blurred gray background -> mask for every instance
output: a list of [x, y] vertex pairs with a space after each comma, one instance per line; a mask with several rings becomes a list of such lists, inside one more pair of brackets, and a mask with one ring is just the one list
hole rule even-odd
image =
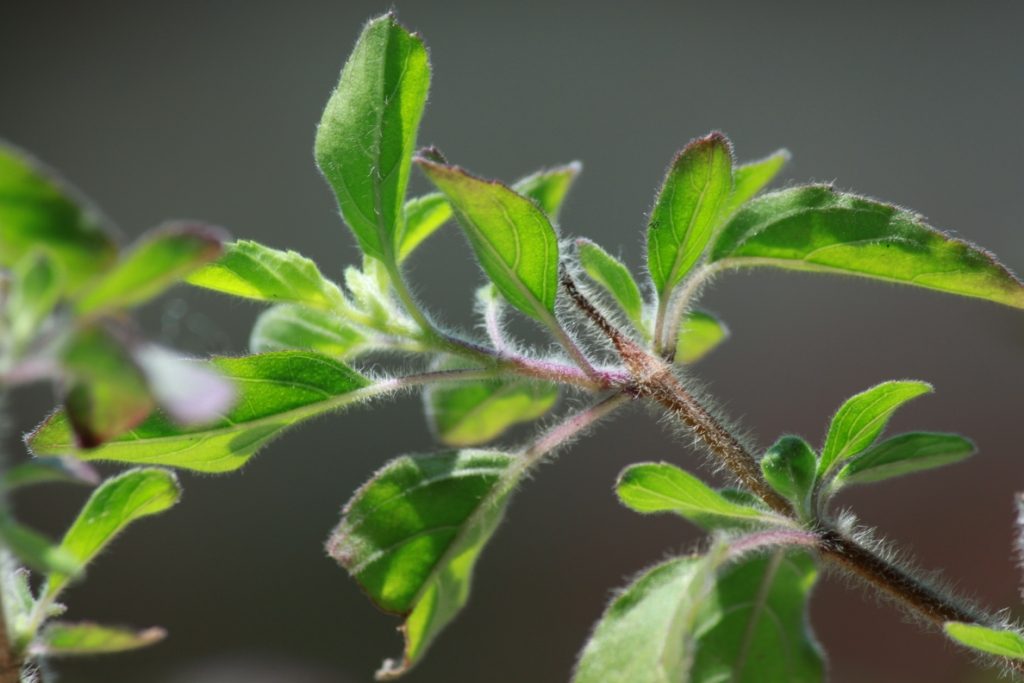
[[[1020, 215], [1024, 151], [1024, 4], [1017, 2], [523, 2], [399, 2], [399, 17], [428, 40], [435, 76], [420, 141], [439, 145], [453, 161], [489, 176], [511, 179], [544, 165], [582, 159], [586, 168], [563, 213], [562, 233], [591, 236], [639, 268], [645, 214], [671, 155], [691, 138], [718, 127], [731, 135], [741, 160], [755, 159], [785, 145], [795, 155], [783, 182], [826, 181], [918, 209], [939, 225], [989, 248], [1024, 272], [1024, 232]], [[389, 5], [361, 2], [74, 3], [5, 2], [0, 17], [0, 135], [37, 153], [98, 201], [130, 238], [168, 217], [198, 217], [228, 227], [235, 235], [310, 254], [331, 277], [359, 256], [311, 159], [315, 122], [363, 22]], [[88, 581], [67, 594], [73, 617], [170, 629], [170, 639], [150, 651], [58, 665], [65, 682], [368, 681], [382, 658], [400, 652], [396, 620], [377, 612], [321, 548], [350, 492], [392, 455], [432, 448], [417, 398], [318, 420], [276, 442], [238, 474], [184, 477], [185, 499], [172, 513], [138, 524], [93, 566]], [[694, 372], [763, 446], [785, 431], [819, 442], [831, 413], [846, 396], [886, 378], [918, 378], [935, 383], [938, 392], [900, 411], [892, 428], [960, 431], [977, 440], [981, 453], [970, 463], [849, 493], [841, 501], [967, 592], [989, 605], [1021, 605], [1012, 541], [1012, 493], [1024, 489], [1024, 313], [986, 303], [865, 281], [776, 272], [724, 276], [702, 302], [729, 322], [734, 337]], [[471, 606], [440, 639], [410, 681], [563, 681], [611, 591], [638, 569], [699, 540], [681, 520], [641, 518], [616, 504], [610, 488], [619, 469], [637, 459], [666, 459], [697, 469], [699, 459], [636, 409], [559, 458], [524, 487], [479, 566]], [[811, 612], [837, 681], [983, 681], [963, 655], [837, 577], [828, 577], [815, 593]], [[242, 353], [257, 306], [178, 289], [143, 315], [151, 335], [194, 352]], [[469, 325], [472, 291], [481, 279], [457, 230], [448, 228], [424, 248], [412, 265], [419, 292], [452, 324]], [[20, 515], [57, 535], [87, 492], [53, 487], [16, 500]], [[30, 428], [54, 401], [45, 387], [15, 397], [17, 428]]]

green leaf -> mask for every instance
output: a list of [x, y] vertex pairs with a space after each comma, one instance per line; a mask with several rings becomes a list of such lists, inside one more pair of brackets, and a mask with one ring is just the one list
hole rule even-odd
[[1024, 637], [1018, 632], [1006, 629], [994, 629], [974, 624], [951, 621], [944, 624], [944, 630], [949, 637], [959, 643], [975, 650], [994, 655], [1016, 659], [1024, 660]]
[[[180, 488], [174, 474], [167, 470], [152, 468], [131, 469], [107, 480], [95, 490], [62, 540], [60, 549], [74, 558], [83, 566], [87, 565], [120, 533], [131, 523], [141, 518], [163, 512], [176, 504], [180, 496]], [[44, 599], [52, 599], [62, 591], [70, 577], [62, 572], [51, 572], [41, 593]]]
[[781, 268], [862, 276], [984, 299], [1024, 309], [1024, 285], [989, 253], [969, 243], [931, 228], [918, 215], [884, 203], [837, 191], [828, 186], [806, 186], [770, 193], [751, 201], [725, 225], [711, 249], [708, 261], [730, 266], [772, 266]]
[[89, 623], [50, 622], [28, 648], [31, 655], [46, 657], [56, 657], [90, 655], [114, 653], [137, 649], [155, 644], [166, 637], [166, 631], [158, 626], [140, 631]]
[[64, 278], [68, 286], [77, 286], [106, 269], [116, 256], [117, 248], [105, 228], [106, 220], [75, 191], [58, 179], [54, 173], [26, 154], [7, 144], [0, 142], [0, 266], [11, 267], [30, 251], [43, 250], [64, 270]]
[[733, 171], [733, 189], [724, 209], [722, 215], [727, 216], [733, 213], [771, 182], [791, 157], [790, 153], [786, 150], [782, 149], [763, 159], [738, 166]]
[[647, 236], [648, 267], [658, 294], [664, 298], [685, 276], [702, 255], [732, 190], [732, 152], [730, 142], [720, 133], [715, 132], [705, 137], [693, 140], [674, 159], [663, 184], [650, 218]]
[[425, 393], [426, 411], [433, 430], [441, 442], [454, 446], [473, 446], [491, 441], [516, 424], [535, 420], [552, 408], [557, 401], [559, 392], [557, 385], [521, 379], [494, 379], [496, 380], [431, 386]]
[[82, 570], [82, 564], [76, 556], [35, 531], [18, 523], [4, 513], [0, 518], [0, 540], [5, 548], [15, 555], [25, 565], [42, 572], [62, 572], [73, 576]]
[[218, 372], [206, 364], [181, 357], [177, 353], [153, 344], [141, 344], [134, 349], [134, 357], [146, 377], [150, 392], [164, 412], [178, 424], [187, 425], [204, 425], [219, 418], [230, 409], [237, 397], [232, 384]]
[[203, 265], [221, 256], [227, 236], [220, 228], [196, 224], [172, 223], [146, 234], [125, 254], [113, 268], [102, 276], [77, 302], [78, 312], [84, 313], [132, 307], [155, 297]]
[[647, 570], [615, 597], [597, 624], [579, 659], [572, 683], [660, 683], [692, 681], [688, 676], [693, 658], [694, 636], [704, 604], [713, 589], [715, 566], [709, 558], [697, 556], [673, 559]]
[[49, 256], [43, 251], [35, 251], [28, 254], [18, 261], [13, 268], [11, 285], [6, 306], [10, 322], [10, 336], [16, 343], [23, 344], [31, 340], [44, 320], [51, 314], [61, 299], [64, 282], [60, 271]]
[[369, 341], [365, 335], [333, 313], [294, 304], [281, 304], [267, 309], [257, 319], [250, 336], [250, 349], [255, 353], [291, 350], [308, 350], [339, 358], [354, 357], [366, 349]]
[[[369, 380], [337, 361], [310, 352], [280, 352], [236, 358], [216, 358], [210, 364], [235, 385], [239, 396], [235, 407], [215, 423], [201, 427], [175, 425], [160, 413], [154, 413], [135, 428], [98, 448], [78, 453], [85, 460], [156, 464], [208, 472], [225, 472], [239, 468], [259, 449], [288, 428], [305, 420], [368, 397], [373, 391], [359, 391], [369, 387]], [[38, 455], [62, 454], [74, 451], [67, 415], [58, 410], [27, 437], [28, 446]]]
[[802, 503], [806, 498], [815, 482], [817, 463], [817, 457], [810, 445], [800, 437], [789, 435], [780, 438], [765, 454], [760, 463], [765, 479], [775, 490], [793, 502]]
[[558, 288], [558, 245], [555, 231], [545, 214], [531, 201], [498, 182], [479, 179], [456, 167], [441, 164], [420, 155], [416, 160], [428, 176], [449, 199], [483, 269], [509, 303], [528, 315], [549, 325], [554, 318], [554, 306]]
[[343, 218], [354, 233], [364, 253], [385, 262], [393, 262], [401, 239], [401, 219], [410, 170], [410, 161], [429, 86], [430, 70], [426, 49], [421, 39], [404, 28], [389, 14], [370, 21], [365, 27], [341, 74], [339, 83], [327, 104], [317, 131], [314, 153], [318, 166], [335, 193]]
[[390, 462], [363, 486], [346, 506], [341, 522], [328, 541], [327, 550], [354, 578], [380, 609], [404, 616], [405, 651], [400, 661], [387, 660], [377, 675], [379, 680], [391, 680], [406, 672], [420, 660], [435, 637], [454, 617], [467, 602], [473, 568], [480, 553], [501, 520], [510, 492], [520, 472], [518, 457], [491, 451], [459, 451], [420, 456], [405, 456]]
[[[404, 208], [405, 228], [399, 250], [399, 261], [408, 257], [416, 247], [443, 225], [452, 217], [452, 209], [446, 197], [440, 193], [433, 193], [407, 201]], [[579, 162], [573, 162], [568, 165], [542, 170], [521, 179], [512, 185], [513, 190], [533, 200], [548, 216], [552, 221], [557, 221], [559, 211], [564, 198], [582, 167]]]
[[64, 399], [65, 410], [78, 444], [86, 448], [92, 448], [132, 428], [145, 418], [154, 407], [146, 379], [122, 334], [113, 327], [97, 324], [78, 330], [62, 350], [61, 361], [70, 383]]
[[20, 464], [8, 470], [0, 479], [3, 488], [9, 490], [27, 486], [53, 482], [93, 485], [99, 484], [99, 475], [91, 466], [73, 457], [40, 457]]
[[637, 330], [649, 335], [643, 317], [643, 300], [639, 287], [626, 266], [595, 243], [586, 239], [577, 239], [576, 244], [580, 265], [591, 279], [607, 291], [623, 311]]
[[227, 245], [223, 256], [217, 261], [191, 274], [186, 281], [192, 285], [240, 297], [262, 301], [299, 303], [312, 307], [331, 310], [344, 297], [336, 284], [324, 278], [314, 262], [293, 251], [280, 251], [252, 241], [237, 241]]
[[668, 463], [642, 463], [629, 466], [620, 474], [616, 487], [616, 494], [626, 506], [640, 513], [672, 512], [701, 523], [706, 517], [737, 519], [748, 521], [757, 521], [765, 518], [766, 514], [762, 510], [732, 502], [692, 475]]
[[975, 453], [975, 446], [970, 440], [955, 434], [913, 432], [896, 436], [874, 446], [850, 459], [837, 475], [835, 485], [839, 486], [874, 482], [958, 462]]
[[819, 476], [840, 465], [851, 457], [869, 447], [880, 435], [892, 414], [906, 402], [934, 390], [930, 384], [917, 381], [887, 381], [852, 397], [843, 404], [832, 419], [818, 466]]
[[703, 615], [690, 682], [729, 681], [735, 683], [762, 683], [770, 681], [793, 683], [817, 683], [825, 680], [824, 656], [810, 629], [808, 617], [808, 598], [818, 573], [809, 555], [776, 550], [773, 554], [753, 557], [730, 564], [720, 571], [708, 612]]
[[674, 361], [685, 364], [691, 364], [697, 362], [711, 352], [729, 336], [729, 332], [724, 323], [710, 313], [695, 310], [687, 313], [681, 322]]

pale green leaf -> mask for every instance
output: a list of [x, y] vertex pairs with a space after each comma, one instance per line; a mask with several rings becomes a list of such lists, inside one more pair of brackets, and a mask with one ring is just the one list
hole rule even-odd
[[949, 621], [944, 624], [944, 629], [947, 635], [955, 641], [974, 650], [994, 655], [1020, 660], [1024, 660], [1024, 635], [1016, 631], [1005, 629], [995, 629], [968, 623]]
[[[279, 352], [236, 358], [217, 358], [210, 362], [212, 367], [233, 383], [238, 393], [238, 402], [224, 417], [209, 425], [188, 427], [173, 424], [162, 413], [154, 413], [135, 428], [98, 448], [79, 452], [78, 456], [86, 460], [165, 465], [208, 472], [224, 472], [239, 468], [260, 448], [288, 428], [305, 420], [365, 398], [372, 394], [369, 380], [337, 361], [311, 352]], [[75, 451], [66, 415], [58, 410], [27, 437], [27, 444], [36, 455], [58, 455]]]
[[267, 309], [257, 319], [250, 336], [250, 350], [256, 353], [291, 350], [308, 350], [339, 358], [348, 358], [356, 356], [368, 347], [369, 340], [364, 334], [333, 313], [295, 304], [281, 304]]
[[445, 165], [421, 156], [415, 159], [428, 176], [449, 199], [483, 269], [509, 303], [528, 315], [549, 325], [552, 321], [558, 286], [558, 245], [555, 231], [546, 215], [531, 201], [498, 182], [479, 179], [456, 167]]
[[64, 270], [63, 277], [68, 286], [77, 286], [106, 269], [116, 256], [117, 249], [106, 228], [107, 220], [74, 190], [58, 179], [56, 175], [28, 155], [0, 141], [0, 266], [11, 267], [30, 251], [43, 251]]
[[735, 168], [733, 174], [733, 190], [722, 213], [723, 217], [730, 215], [755, 196], [774, 179], [791, 157], [790, 153], [786, 150], [782, 149], [763, 159], [741, 165]]
[[470, 446], [479, 445], [495, 439], [513, 425], [538, 419], [553, 407], [558, 398], [558, 385], [522, 379], [495, 379], [495, 380], [432, 386], [425, 393], [426, 412], [434, 432], [442, 443], [454, 446]]
[[166, 637], [166, 631], [158, 626], [140, 631], [91, 623], [49, 622], [29, 647], [29, 652], [34, 655], [45, 657], [59, 657], [103, 654], [123, 652], [153, 645]]
[[343, 297], [337, 285], [324, 277], [314, 262], [293, 251], [280, 251], [252, 241], [243, 240], [228, 244], [222, 257], [217, 261], [204, 267], [190, 275], [186, 280], [192, 285], [240, 297], [262, 301], [300, 303], [308, 306], [331, 310]]
[[[174, 474], [167, 470], [151, 468], [140, 468], [127, 471], [105, 481], [94, 491], [65, 535], [59, 548], [73, 557], [84, 567], [131, 523], [141, 518], [163, 512], [176, 504], [180, 496], [180, 488]], [[51, 572], [41, 593], [44, 598], [51, 599], [62, 591], [70, 577], [60, 572]]]
[[835, 482], [836, 487], [854, 484], [869, 483], [958, 462], [975, 453], [975, 446], [970, 440], [955, 434], [913, 432], [895, 436], [852, 457], [837, 475]]
[[389, 14], [370, 21], [365, 27], [342, 71], [338, 85], [327, 104], [316, 134], [315, 155], [318, 166], [335, 193], [343, 218], [354, 233], [364, 253], [386, 262], [394, 262], [401, 239], [401, 219], [410, 170], [410, 161], [429, 86], [430, 70], [426, 48], [418, 36], [410, 33]]
[[707, 355], [725, 340], [730, 334], [725, 324], [713, 315], [703, 311], [694, 310], [686, 313], [681, 322], [676, 346], [675, 361], [685, 364], [695, 363]]
[[391, 680], [406, 672], [418, 662], [439, 632], [454, 618], [467, 601], [475, 562], [502, 518], [510, 492], [520, 472], [518, 457], [491, 451], [459, 451], [420, 456], [405, 456], [390, 462], [355, 493], [327, 544], [327, 550], [354, 578], [380, 609], [406, 617], [402, 630], [406, 642], [401, 660], [387, 660], [377, 675], [379, 680]]
[[690, 142], [673, 160], [650, 217], [647, 235], [648, 267], [658, 294], [664, 298], [679, 283], [702, 256], [732, 190], [732, 152], [730, 143], [720, 132]]
[[818, 572], [812, 559], [805, 553], [788, 553], [778, 549], [771, 554], [752, 557], [729, 564], [720, 570], [708, 611], [703, 614], [690, 681], [694, 683], [730, 682], [735, 683], [822, 683], [825, 679], [824, 655], [810, 630], [808, 615], [808, 599]]
[[[404, 207], [405, 227], [399, 251], [399, 260], [404, 260], [421, 243], [449, 220], [452, 216], [452, 208], [445, 196], [439, 192], [408, 200]], [[512, 185], [513, 190], [531, 199], [555, 222], [565, 196], [582, 167], [578, 161], [567, 165], [539, 171], [523, 178]]]
[[818, 472], [821, 476], [834, 467], [838, 467], [851, 457], [869, 447], [880, 435], [892, 414], [905, 403], [933, 390], [930, 384], [917, 381], [887, 381], [848, 399], [833, 417], [819, 461]]
[[45, 251], [35, 251], [29, 253], [17, 262], [12, 270], [12, 276], [10, 288], [5, 306], [9, 320], [11, 338], [18, 344], [23, 345], [29, 342], [37, 334], [42, 323], [54, 310], [61, 298], [64, 282], [60, 271]]
[[17, 522], [5, 513], [0, 516], [0, 541], [5, 549], [9, 551], [23, 563], [29, 567], [41, 572], [63, 572], [70, 575], [74, 575], [81, 571], [83, 565], [76, 556], [37, 532]]
[[642, 463], [629, 466], [620, 474], [616, 486], [617, 495], [624, 504], [637, 512], [648, 513], [671, 512], [701, 522], [707, 517], [715, 517], [757, 521], [765, 517], [765, 511], [732, 502], [694, 476], [669, 463]]
[[66, 483], [94, 485], [99, 484], [99, 475], [90, 465], [72, 457], [39, 457], [17, 465], [7, 470], [0, 478], [4, 489], [13, 489], [47, 483]]
[[83, 314], [99, 311], [132, 307], [155, 297], [205, 264], [221, 256], [228, 235], [218, 228], [199, 224], [173, 223], [147, 233], [120, 258], [118, 262], [77, 300], [77, 310]]
[[648, 333], [643, 317], [643, 299], [638, 286], [632, 275], [626, 266], [595, 243], [586, 239], [577, 239], [576, 244], [579, 263], [588, 276], [605, 290], [621, 308], [635, 328], [646, 335]]
[[728, 266], [770, 266], [791, 269], [862, 276], [984, 299], [1024, 309], [1024, 284], [990, 254], [974, 245], [931, 228], [918, 215], [888, 204], [837, 191], [828, 186], [806, 186], [770, 193], [751, 201], [728, 221], [711, 248], [708, 261]]

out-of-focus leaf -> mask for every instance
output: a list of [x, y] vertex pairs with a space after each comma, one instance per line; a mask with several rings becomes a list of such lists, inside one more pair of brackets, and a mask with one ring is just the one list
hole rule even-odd
[[913, 432], [896, 436], [874, 446], [851, 458], [839, 472], [835, 480], [836, 486], [874, 482], [961, 461], [975, 452], [975, 446], [970, 440], [955, 434]]
[[15, 555], [20, 561], [31, 568], [41, 572], [63, 572], [69, 575], [77, 574], [82, 569], [82, 564], [76, 556], [35, 531], [18, 523], [4, 513], [0, 518], [0, 540], [5, 548]]
[[3, 488], [8, 490], [27, 486], [53, 482], [95, 485], [99, 483], [99, 474], [88, 464], [72, 457], [39, 457], [10, 468], [0, 479]]
[[336, 284], [324, 278], [314, 262], [293, 251], [280, 251], [252, 241], [237, 241], [227, 245], [223, 257], [188, 276], [187, 281], [192, 285], [240, 297], [262, 301], [302, 303], [308, 306], [330, 310], [344, 297]]
[[1015, 659], [1024, 660], [1024, 636], [1017, 632], [1006, 629], [995, 629], [968, 623], [950, 621], [945, 623], [944, 630], [951, 639], [974, 650], [989, 654]]
[[137, 649], [155, 644], [166, 637], [166, 631], [158, 626], [140, 631], [91, 623], [49, 622], [29, 648], [29, 652], [35, 656], [54, 657], [79, 656], [114, 653]]
[[558, 286], [558, 246], [556, 233], [546, 215], [536, 204], [498, 182], [479, 179], [459, 168], [439, 163], [420, 155], [416, 160], [428, 176], [449, 199], [483, 269], [509, 303], [528, 315], [547, 324], [552, 323]]
[[58, 179], [54, 173], [26, 154], [0, 141], [0, 266], [11, 267], [30, 251], [44, 250], [63, 270], [63, 279], [69, 287], [77, 286], [108, 267], [116, 256], [117, 249], [105, 227], [106, 220], [75, 191]]
[[730, 142], [720, 133], [715, 132], [705, 137], [692, 140], [673, 160], [652, 212], [647, 232], [648, 268], [659, 296], [665, 297], [685, 276], [701, 257], [732, 191], [732, 152]]
[[377, 675], [378, 680], [391, 680], [408, 671], [418, 662], [439, 632], [456, 616], [468, 599], [473, 568], [479, 555], [500, 522], [518, 472], [517, 457], [498, 452], [466, 450], [421, 456], [405, 456], [390, 462], [355, 493], [327, 544], [327, 550], [355, 579], [377, 606], [388, 612], [404, 616], [405, 649], [401, 660], [387, 660]]
[[840, 408], [832, 419], [819, 462], [818, 472], [821, 476], [834, 467], [838, 467], [851, 457], [869, 447], [881, 434], [893, 413], [906, 402], [934, 390], [930, 384], [918, 381], [887, 381], [850, 398]]
[[[138, 519], [165, 511], [174, 505], [180, 497], [180, 488], [174, 474], [167, 470], [152, 468], [139, 468], [130, 470], [105, 481], [95, 490], [62, 540], [59, 548], [85, 566], [130, 524]], [[66, 573], [55, 571], [50, 573], [41, 593], [45, 599], [51, 599], [61, 592], [70, 578]]]
[[364, 253], [385, 262], [394, 261], [401, 238], [401, 218], [410, 169], [410, 161], [430, 82], [430, 70], [426, 48], [418, 36], [410, 33], [389, 14], [370, 21], [365, 27], [342, 71], [338, 85], [327, 104], [316, 134], [315, 153], [318, 166], [334, 191], [343, 217], [354, 233]]
[[710, 313], [695, 310], [687, 312], [680, 325], [675, 356], [675, 361], [685, 364], [695, 363], [707, 355], [725, 340], [729, 334], [728, 329], [723, 322]]
[[586, 239], [577, 239], [576, 244], [580, 265], [591, 279], [605, 289], [621, 308], [635, 328], [643, 333], [648, 334], [643, 317], [643, 300], [638, 285], [626, 266], [595, 243]]
[[162, 409], [176, 422], [183, 425], [198, 425], [211, 422], [223, 416], [235, 402], [236, 394], [235, 389], [229, 381], [206, 363], [184, 358], [169, 350], [153, 344], [143, 344], [135, 349], [134, 356], [146, 377], [150, 392]]
[[36, 251], [28, 254], [17, 262], [13, 269], [11, 286], [6, 305], [10, 323], [10, 335], [16, 343], [23, 344], [31, 340], [41, 324], [53, 311], [60, 300], [63, 288], [63, 279], [60, 271], [49, 256], [43, 251]]
[[[88, 460], [104, 460], [143, 464], [156, 464], [208, 472], [224, 472], [239, 468], [259, 449], [288, 428], [305, 420], [368, 397], [369, 380], [338, 361], [310, 352], [279, 352], [236, 358], [216, 358], [211, 363], [213, 368], [234, 384], [238, 393], [237, 403], [222, 419], [202, 427], [184, 427], [171, 422], [162, 414], [156, 412], [131, 431], [121, 435], [98, 448], [78, 453], [79, 457]], [[29, 448], [38, 455], [62, 454], [75, 451], [67, 416], [58, 410], [27, 437]]]
[[311, 308], [295, 304], [281, 304], [267, 309], [257, 319], [250, 336], [250, 349], [255, 353], [290, 350], [309, 350], [337, 358], [346, 358], [356, 356], [369, 345], [365, 335], [331, 312]]
[[199, 224], [173, 223], [146, 234], [107, 272], [78, 299], [77, 308], [80, 313], [90, 313], [98, 311], [132, 307], [155, 297], [203, 265], [221, 255], [227, 236], [221, 229]]
[[736, 266], [772, 266], [781, 268], [862, 276], [984, 299], [1024, 309], [1024, 284], [989, 253], [969, 243], [931, 228], [918, 215], [888, 204], [837, 191], [828, 186], [805, 186], [770, 193], [751, 201], [728, 221], [710, 250], [709, 261]]

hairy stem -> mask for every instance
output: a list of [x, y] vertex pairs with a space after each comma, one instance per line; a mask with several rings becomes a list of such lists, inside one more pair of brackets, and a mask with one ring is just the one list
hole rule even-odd
[[[744, 486], [757, 495], [773, 510], [793, 519], [798, 517], [790, 504], [764, 481], [756, 457], [696, 399], [690, 394], [668, 364], [639, 347], [619, 331], [581, 294], [568, 274], [563, 274], [562, 285], [577, 306], [611, 341], [634, 378], [634, 385], [628, 389], [638, 396], [652, 399], [681, 421]], [[993, 620], [982, 612], [962, 607], [955, 599], [856, 542], [827, 523], [807, 531], [815, 536], [813, 546], [819, 555], [846, 573], [906, 608], [920, 619], [940, 629], [945, 621], [956, 621], [991, 626]], [[1000, 658], [1009, 669], [1024, 674], [1024, 661]]]
[[[7, 611], [4, 602], [4, 588], [9, 580], [8, 574], [11, 570], [10, 563], [7, 558], [0, 558], [0, 570], [3, 574], [0, 578], [0, 683], [19, 683], [21, 679], [21, 672], [23, 664], [23, 657], [13, 643], [7, 618]], [[3, 442], [7, 434], [6, 398], [4, 389], [0, 385], [0, 472], [6, 471], [7, 464]], [[0, 508], [6, 508], [6, 500], [0, 500]], [[0, 552], [6, 554], [6, 548], [2, 548]], [[5, 495], [0, 490], [0, 496]]]

